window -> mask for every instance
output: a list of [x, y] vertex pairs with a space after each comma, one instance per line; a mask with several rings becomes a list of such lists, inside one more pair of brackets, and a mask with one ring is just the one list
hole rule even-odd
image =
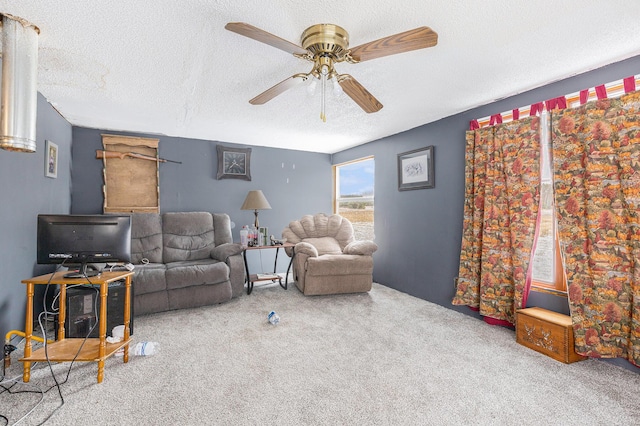
[[[548, 104], [542, 102], [483, 118], [471, 122], [472, 128], [489, 126], [494, 124], [496, 117], [499, 123], [508, 122], [521, 116], [534, 115], [540, 113], [541, 123], [542, 164], [541, 171], [541, 193], [540, 206], [541, 220], [538, 231], [538, 238], [532, 262], [532, 290], [555, 294], [567, 297], [566, 277], [557, 232], [557, 223], [554, 204], [552, 164], [549, 132], [548, 115], [545, 108], [554, 108], [551, 99]], [[563, 96], [554, 100], [564, 99], [568, 108], [579, 106], [590, 100], [606, 97], [610, 99], [635, 90], [640, 82], [640, 74]]]
[[542, 155], [540, 201], [540, 221], [538, 232], [538, 237], [535, 249], [532, 268], [532, 289], [540, 291], [558, 294], [566, 294], [566, 281], [557, 231], [553, 189], [553, 176], [551, 164], [551, 153], [548, 120], [548, 114], [544, 111], [541, 115], [541, 135]]
[[353, 226], [356, 240], [374, 240], [374, 177], [375, 165], [373, 156], [333, 166], [334, 182], [334, 212], [350, 220]]

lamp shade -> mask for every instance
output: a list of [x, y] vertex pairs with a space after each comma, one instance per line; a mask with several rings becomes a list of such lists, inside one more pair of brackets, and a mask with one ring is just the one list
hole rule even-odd
[[251, 190], [247, 195], [241, 208], [243, 210], [255, 210], [272, 209], [269, 203], [261, 190]]
[[254, 210], [255, 220], [254, 224], [255, 228], [259, 228], [258, 214], [258, 210], [271, 209], [271, 207], [269, 203], [261, 190], [253, 190], [249, 192], [241, 208], [243, 210]]

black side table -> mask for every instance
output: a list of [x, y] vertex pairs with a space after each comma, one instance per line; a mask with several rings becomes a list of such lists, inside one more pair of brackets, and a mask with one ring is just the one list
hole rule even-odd
[[[247, 247], [243, 250], [243, 255], [246, 274], [247, 290], [247, 295], [251, 294], [254, 286], [254, 282], [263, 281], [270, 281], [274, 282], [277, 280], [282, 288], [287, 289], [288, 287], [288, 281], [289, 273], [291, 269], [293, 260], [295, 256], [295, 244], [285, 242], [284, 244]], [[269, 249], [276, 249], [273, 274], [250, 274], [247, 259], [247, 252], [254, 250], [267, 250]], [[292, 255], [288, 266], [284, 284], [283, 284], [282, 279], [276, 272], [278, 255], [280, 248], [292, 248]]]

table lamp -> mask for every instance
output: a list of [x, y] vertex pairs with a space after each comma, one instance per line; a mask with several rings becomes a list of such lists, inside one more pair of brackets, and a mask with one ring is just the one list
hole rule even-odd
[[254, 210], [255, 220], [254, 227], [259, 228], [258, 214], [258, 210], [267, 209], [272, 209], [269, 203], [261, 190], [251, 190], [247, 195], [241, 208], [241, 210]]

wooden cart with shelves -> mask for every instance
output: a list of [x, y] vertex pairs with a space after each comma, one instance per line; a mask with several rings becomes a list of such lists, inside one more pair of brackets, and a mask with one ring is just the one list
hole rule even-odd
[[[104, 361], [124, 347], [123, 362], [128, 363], [128, 349], [130, 341], [131, 283], [132, 271], [102, 272], [98, 277], [84, 278], [65, 278], [66, 270], [55, 273], [40, 276], [21, 281], [26, 285], [27, 297], [25, 329], [25, 342], [24, 357], [19, 360], [23, 363], [23, 382], [29, 382], [31, 371], [31, 363], [43, 361], [64, 362], [77, 361], [98, 362], [97, 382], [101, 383], [104, 376]], [[92, 285], [99, 286], [100, 298], [100, 308], [98, 321], [99, 333], [99, 338], [65, 338], [65, 328], [66, 308], [65, 303], [60, 303], [57, 340], [52, 343], [47, 344], [46, 351], [44, 347], [32, 352], [33, 320], [33, 300], [35, 285], [49, 285], [60, 285], [60, 301], [66, 300], [66, 285]], [[125, 283], [124, 318], [124, 337], [122, 341], [117, 343], [110, 343], [106, 342], [108, 284], [122, 279]]]

